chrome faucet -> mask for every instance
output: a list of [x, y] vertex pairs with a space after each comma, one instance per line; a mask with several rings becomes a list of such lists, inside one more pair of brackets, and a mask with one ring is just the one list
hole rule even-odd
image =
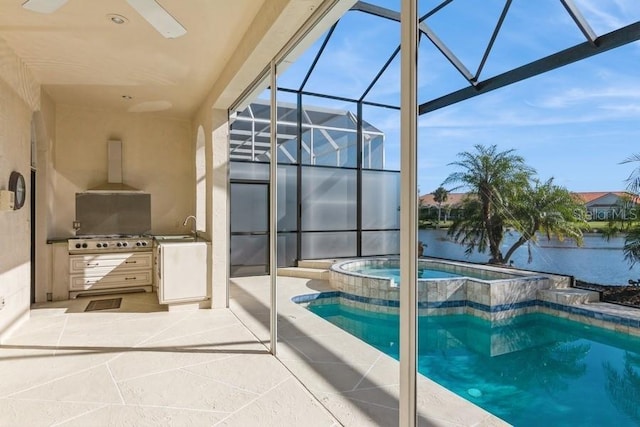
[[196, 231], [197, 224], [197, 220], [195, 216], [194, 215], [191, 215], [187, 216], [183, 223], [183, 226], [186, 226], [190, 218], [191, 219], [193, 220], [193, 225], [191, 233], [192, 233], [194, 237], [197, 237], [197, 229]]

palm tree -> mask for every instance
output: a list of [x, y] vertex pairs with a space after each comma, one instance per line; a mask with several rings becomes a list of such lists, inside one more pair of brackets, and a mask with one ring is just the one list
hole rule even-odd
[[[639, 168], [634, 169], [626, 180], [627, 184], [627, 190], [631, 193], [635, 195], [640, 194], [640, 166]], [[640, 154], [635, 154], [620, 162], [620, 164], [623, 164], [636, 162], [640, 162]]]
[[440, 186], [431, 194], [434, 196], [434, 200], [438, 205], [438, 218], [437, 222], [439, 226], [439, 224], [441, 219], [441, 209], [442, 205], [448, 198], [448, 192], [444, 187]]
[[463, 152], [458, 154], [460, 160], [450, 164], [458, 167], [462, 170], [450, 174], [442, 184], [461, 184], [454, 189], [468, 187], [470, 196], [463, 203], [461, 216], [455, 220], [448, 233], [467, 246], [467, 253], [471, 252], [477, 247], [483, 253], [488, 247], [490, 255], [490, 263], [505, 263], [500, 248], [507, 222], [513, 216], [510, 205], [519, 192], [529, 185], [529, 180], [535, 171], [525, 164], [524, 158], [515, 154], [513, 149], [498, 153], [496, 145], [489, 146], [475, 145], [475, 152]]
[[[575, 240], [578, 246], [582, 246], [583, 238], [582, 229], [586, 224], [586, 210], [583, 203], [572, 193], [565, 188], [553, 184], [553, 177], [542, 184], [538, 179], [533, 180], [534, 185], [523, 190], [513, 203], [511, 219], [508, 224], [520, 234], [519, 238], [507, 251], [502, 262], [507, 263], [515, 251], [524, 244], [537, 241], [536, 233], [541, 232], [549, 239], [555, 235], [561, 242], [565, 238], [570, 238]], [[529, 243], [529, 263], [532, 259], [531, 247]]]
[[[622, 219], [620, 227], [610, 224], [609, 229], [604, 234], [608, 238], [614, 235], [619, 231], [624, 230], [626, 231], [625, 243], [623, 248], [625, 259], [633, 266], [635, 263], [640, 261], [640, 223], [636, 222], [638, 218], [633, 217], [636, 221], [626, 222]], [[627, 179], [627, 190], [631, 195], [631, 204], [635, 205], [638, 201], [640, 196], [640, 167], [636, 167], [632, 172]], [[636, 162], [640, 162], [640, 154], [635, 154], [622, 161], [621, 164]]]
[[452, 236], [455, 241], [465, 246], [465, 255], [471, 255], [476, 249], [483, 254], [487, 249], [489, 240], [488, 234], [482, 214], [483, 210], [480, 202], [475, 196], [466, 196], [462, 201], [459, 211], [448, 231], [448, 235]]

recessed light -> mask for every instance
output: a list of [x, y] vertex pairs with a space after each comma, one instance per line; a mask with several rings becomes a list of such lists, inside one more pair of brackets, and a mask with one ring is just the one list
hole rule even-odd
[[107, 17], [110, 21], [118, 25], [120, 25], [124, 24], [128, 22], [127, 18], [121, 15], [115, 14], [108, 14]]

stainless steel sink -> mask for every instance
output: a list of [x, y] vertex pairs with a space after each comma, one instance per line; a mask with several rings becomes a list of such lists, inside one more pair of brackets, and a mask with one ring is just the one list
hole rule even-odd
[[153, 238], [159, 243], [178, 243], [195, 242], [201, 240], [192, 235], [158, 235]]

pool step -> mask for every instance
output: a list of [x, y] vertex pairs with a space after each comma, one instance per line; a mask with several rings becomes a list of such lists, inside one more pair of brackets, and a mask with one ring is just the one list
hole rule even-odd
[[330, 268], [337, 260], [333, 259], [328, 260], [302, 260], [298, 261], [298, 267], [305, 268], [318, 269], [325, 270], [329, 270]]
[[303, 278], [311, 279], [324, 280], [329, 280], [330, 274], [329, 270], [325, 269], [302, 267], [285, 267], [278, 269], [278, 275], [283, 276]]
[[560, 288], [558, 289], [546, 289], [538, 290], [538, 299], [545, 301], [566, 305], [575, 305], [599, 302], [600, 298], [599, 292], [572, 288]]

